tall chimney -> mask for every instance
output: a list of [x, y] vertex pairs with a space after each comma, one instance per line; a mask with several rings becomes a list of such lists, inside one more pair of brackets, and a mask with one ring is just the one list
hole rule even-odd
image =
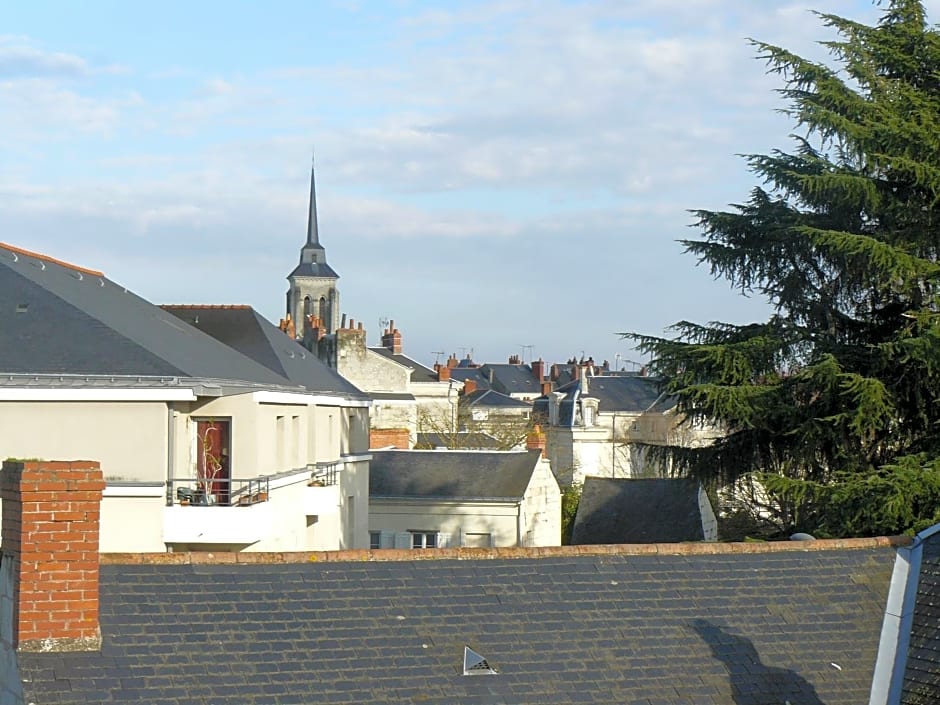
[[395, 354], [402, 354], [402, 337], [400, 331], [396, 328], [393, 319], [384, 332], [381, 341], [381, 345]]
[[547, 454], [547, 439], [546, 435], [542, 430], [540, 425], [536, 424], [526, 436], [526, 448], [529, 450], [541, 450], [541, 458], [545, 458]]
[[540, 358], [537, 360], [532, 362], [531, 365], [532, 372], [537, 381], [541, 383], [545, 377], [545, 362]]
[[98, 463], [93, 461], [49, 462], [4, 460], [0, 473], [0, 496], [2, 500], [2, 571], [0, 575], [0, 600], [12, 602], [12, 610], [5, 606], [0, 615], [5, 618], [12, 613], [12, 624], [0, 624], [0, 636], [21, 651], [92, 651], [100, 649], [101, 639], [99, 624], [99, 540], [100, 504], [105, 483]]

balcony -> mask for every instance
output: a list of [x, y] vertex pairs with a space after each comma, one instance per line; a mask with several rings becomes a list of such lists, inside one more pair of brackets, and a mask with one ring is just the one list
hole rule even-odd
[[172, 479], [168, 482], [163, 521], [163, 539], [164, 543], [207, 544], [250, 544], [260, 541], [270, 533], [274, 514], [269, 498], [269, 477], [247, 479], [217, 479], [206, 483], [187, 479]]
[[311, 477], [304, 494], [304, 513], [309, 516], [326, 516], [338, 513], [341, 501], [340, 491], [338, 482], [341, 469], [344, 463], [340, 461], [335, 461], [308, 466], [311, 471]]

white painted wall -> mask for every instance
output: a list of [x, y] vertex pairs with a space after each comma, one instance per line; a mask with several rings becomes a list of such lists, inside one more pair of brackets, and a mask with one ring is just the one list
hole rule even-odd
[[438, 532], [452, 535], [452, 546], [461, 546], [463, 534], [490, 534], [493, 547], [520, 546], [520, 505], [516, 503], [455, 502], [410, 500], [383, 500], [372, 498], [369, 504], [369, 530], [397, 532], [419, 531]]
[[108, 402], [92, 401], [0, 401], [0, 458], [36, 458], [46, 460], [97, 460], [105, 477], [136, 481], [162, 481], [166, 474], [167, 442], [167, 403], [159, 401], [141, 402], [119, 401]]

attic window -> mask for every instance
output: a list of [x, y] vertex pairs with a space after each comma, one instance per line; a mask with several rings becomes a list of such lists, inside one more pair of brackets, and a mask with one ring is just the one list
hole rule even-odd
[[16, 312], [19, 313], [27, 313], [28, 309], [28, 304], [24, 303], [21, 303], [16, 305]]
[[467, 676], [474, 675], [495, 675], [499, 672], [489, 665], [485, 657], [466, 646], [465, 647], [464, 654], [463, 675]]

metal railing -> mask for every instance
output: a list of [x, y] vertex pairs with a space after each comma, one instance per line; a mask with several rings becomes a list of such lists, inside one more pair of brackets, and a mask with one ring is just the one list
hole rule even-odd
[[248, 506], [269, 500], [270, 492], [269, 477], [257, 477], [248, 479], [234, 478], [220, 478], [205, 481], [192, 478], [171, 478], [166, 482], [166, 506], [180, 505], [203, 506]]
[[338, 476], [343, 463], [342, 461], [331, 461], [327, 462], [320, 462], [306, 466], [311, 470], [311, 475], [310, 484], [317, 486], [333, 486], [337, 484], [338, 480]]

